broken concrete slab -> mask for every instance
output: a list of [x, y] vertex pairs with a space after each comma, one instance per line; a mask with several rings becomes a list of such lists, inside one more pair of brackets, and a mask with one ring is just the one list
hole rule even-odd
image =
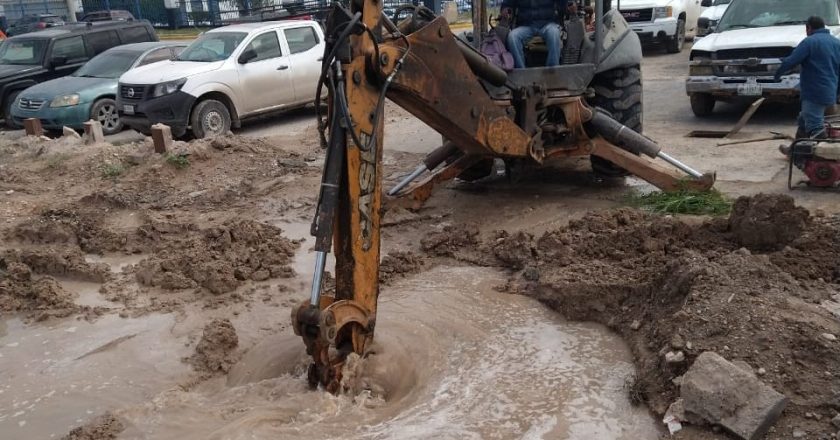
[[788, 402], [787, 397], [761, 382], [758, 378], [713, 352], [703, 352], [695, 361], [683, 377], [680, 391], [688, 418], [699, 418], [709, 423], [720, 425], [740, 438], [750, 440], [762, 438], [773, 424], [777, 421]]
[[163, 154], [172, 149], [174, 142], [170, 126], [158, 123], [151, 126], [151, 131], [155, 153]]

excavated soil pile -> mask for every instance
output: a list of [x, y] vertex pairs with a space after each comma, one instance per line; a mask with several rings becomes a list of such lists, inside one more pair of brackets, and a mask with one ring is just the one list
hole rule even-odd
[[85, 425], [75, 428], [62, 438], [62, 440], [109, 440], [116, 439], [121, 432], [125, 429], [125, 424], [111, 413], [107, 413], [93, 419]]
[[196, 371], [206, 374], [227, 373], [236, 360], [235, 353], [238, 343], [238, 337], [232, 323], [227, 319], [214, 319], [205, 326], [202, 336], [196, 347], [195, 352], [190, 358], [184, 360], [191, 364]]
[[536, 238], [523, 233], [501, 233], [487, 241], [455, 252], [462, 255], [484, 255], [483, 261], [517, 270], [505, 289], [535, 297], [569, 319], [600, 322], [624, 337], [632, 348], [639, 375], [629, 389], [632, 399], [646, 402], [654, 412], [662, 415], [679, 394], [678, 380], [702, 351], [714, 351], [731, 361], [745, 361], [763, 381], [792, 399], [776, 429], [789, 434], [794, 428], [808, 433], [829, 435], [838, 431], [829, 421], [840, 409], [840, 344], [833, 335], [840, 335], [840, 321], [822, 307], [838, 291], [840, 255], [840, 229], [821, 218], [810, 219], [807, 212], [794, 206], [789, 196], [761, 196], [739, 199], [730, 218], [691, 225], [676, 219], [627, 209], [595, 213]]
[[272, 278], [294, 276], [294, 271], [289, 265], [299, 244], [284, 237], [280, 228], [248, 220], [228, 221], [220, 226], [178, 236], [157, 245], [153, 256], [140, 262], [136, 272], [137, 279], [141, 284], [160, 287], [166, 289], [183, 289], [201, 286], [216, 295], [233, 291], [245, 280], [263, 281]]
[[55, 316], [67, 316], [84, 308], [74, 304], [75, 295], [63, 289], [53, 276], [89, 281], [102, 282], [108, 279], [110, 275], [106, 265], [87, 263], [79, 250], [60, 248], [31, 250], [9, 250], [0, 252], [0, 312], [32, 312], [31, 316], [37, 320], [41, 320]]
[[421, 255], [416, 254], [412, 252], [394, 251], [383, 257], [380, 263], [379, 276], [380, 283], [387, 284], [396, 279], [404, 277], [411, 274], [419, 273], [425, 266], [426, 262], [425, 258]]

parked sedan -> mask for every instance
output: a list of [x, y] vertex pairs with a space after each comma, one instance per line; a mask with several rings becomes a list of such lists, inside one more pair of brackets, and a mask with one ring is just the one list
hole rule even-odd
[[23, 120], [29, 118], [39, 118], [45, 129], [60, 130], [64, 126], [81, 129], [85, 121], [92, 119], [97, 120], [102, 124], [105, 134], [113, 134], [119, 132], [123, 127], [118, 114], [115, 100], [118, 78], [130, 69], [173, 58], [185, 47], [186, 43], [168, 42], [150, 42], [124, 45], [112, 48], [93, 58], [71, 75], [32, 86], [21, 93], [12, 109], [12, 116], [16, 124], [22, 124]]

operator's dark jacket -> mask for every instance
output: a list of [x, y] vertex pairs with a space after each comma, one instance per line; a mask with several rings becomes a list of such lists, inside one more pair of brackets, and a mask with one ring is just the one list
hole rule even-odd
[[800, 91], [801, 99], [828, 106], [836, 103], [838, 96], [838, 76], [840, 76], [840, 41], [830, 33], [828, 29], [819, 29], [799, 43], [791, 55], [785, 58], [776, 75], [778, 77], [788, 72], [796, 66], [801, 64], [800, 85]]
[[516, 12], [516, 26], [529, 26], [539, 28], [550, 22], [556, 22], [562, 25], [565, 16], [568, 0], [503, 0], [501, 7], [502, 9], [511, 8]]

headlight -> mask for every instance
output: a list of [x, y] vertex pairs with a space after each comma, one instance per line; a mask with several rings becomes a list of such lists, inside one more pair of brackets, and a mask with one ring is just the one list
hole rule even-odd
[[62, 107], [73, 106], [78, 104], [80, 98], [78, 94], [71, 94], [65, 95], [55, 97], [51, 102], [50, 107]]
[[153, 90], [152, 97], [158, 97], [174, 93], [179, 90], [186, 82], [186, 77], [181, 79], [167, 82], [156, 85]]
[[654, 19], [664, 18], [668, 18], [673, 16], [673, 9], [670, 5], [665, 7], [655, 7], [654, 10]]

